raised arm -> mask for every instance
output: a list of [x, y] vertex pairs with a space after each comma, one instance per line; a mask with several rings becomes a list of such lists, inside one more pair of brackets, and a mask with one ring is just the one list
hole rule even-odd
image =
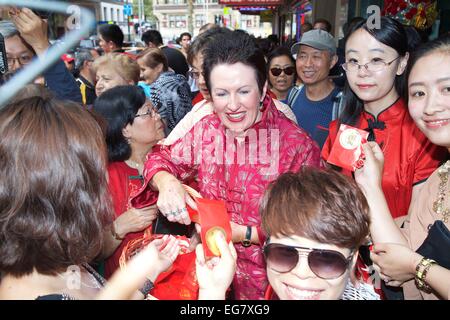
[[373, 242], [377, 243], [384, 242], [396, 243], [400, 244], [407, 245], [407, 241], [404, 237], [391, 215], [381, 186], [384, 161], [384, 157], [382, 151], [376, 142], [369, 142], [363, 146], [366, 158], [363, 168], [355, 170], [355, 179], [361, 189], [366, 197], [370, 209], [371, 221], [370, 230]]

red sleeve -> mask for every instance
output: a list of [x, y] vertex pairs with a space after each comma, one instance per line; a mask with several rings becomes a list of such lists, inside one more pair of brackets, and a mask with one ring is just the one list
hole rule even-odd
[[299, 172], [303, 166], [310, 166], [318, 168], [324, 167], [320, 155], [320, 149], [317, 144], [311, 139], [307, 138], [301, 143], [291, 148], [285, 152], [279, 162], [283, 164], [289, 164], [279, 173], [286, 172]]
[[336, 138], [337, 134], [337, 120], [335, 120], [330, 123], [329, 128], [329, 134], [322, 148], [321, 157], [326, 161], [328, 158], [331, 151], [332, 146]]
[[202, 92], [198, 92], [198, 93], [194, 98], [192, 101], [192, 104], [193, 106], [196, 105], [196, 104], [204, 99], [203, 95], [200, 93]]
[[138, 174], [137, 170], [132, 169], [128, 170], [121, 162], [114, 162], [108, 165], [108, 188], [112, 199], [116, 217], [120, 216], [124, 212], [127, 210], [129, 196], [128, 175]]
[[433, 144], [424, 136], [423, 137], [424, 141], [418, 145], [418, 152], [414, 152], [416, 155], [416, 161], [415, 168], [414, 172], [413, 185], [420, 183], [427, 179], [439, 166], [443, 161], [445, 161], [448, 153], [447, 149]]
[[[149, 183], [155, 174], [161, 171], [166, 171], [178, 178], [181, 181], [192, 180], [196, 174], [198, 166], [195, 162], [197, 158], [194, 152], [194, 133], [196, 129], [200, 132], [202, 131], [198, 129], [198, 126], [194, 126], [186, 135], [171, 145], [170, 146], [160, 145], [156, 146], [147, 156], [143, 171], [144, 183], [142, 187], [133, 198], [131, 202], [134, 208], [141, 208], [157, 201], [157, 193], [149, 187]], [[195, 139], [202, 138], [195, 136]]]
[[320, 155], [320, 149], [316, 142], [311, 140], [311, 142], [306, 148], [306, 150], [304, 150], [300, 153], [298, 153], [296, 157], [292, 160], [292, 164], [291, 171], [295, 171], [295, 172], [299, 171], [302, 166], [310, 166], [319, 168], [323, 168], [324, 166], [323, 162]]

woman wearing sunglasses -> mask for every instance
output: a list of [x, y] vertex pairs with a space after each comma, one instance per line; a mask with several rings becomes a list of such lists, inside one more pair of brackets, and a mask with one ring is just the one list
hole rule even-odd
[[[332, 170], [321, 170], [305, 166], [299, 173], [285, 173], [269, 185], [264, 195], [260, 209], [262, 226], [268, 238], [262, 248], [264, 255], [269, 283], [265, 291], [265, 299], [300, 300], [380, 300], [379, 295], [374, 292], [372, 285], [364, 282], [358, 275], [357, 259], [359, 246], [363, 244], [368, 236], [370, 223], [369, 208], [365, 197], [354, 181]], [[231, 244], [227, 244], [222, 235], [218, 234], [217, 242], [221, 255], [206, 262], [201, 244], [197, 246], [196, 270], [200, 289], [199, 299], [225, 299], [227, 290], [237, 269], [239, 273], [239, 255]], [[125, 283], [136, 282], [142, 271], [122, 277]], [[152, 265], [144, 262], [144, 269]]]
[[[262, 248], [266, 264], [266, 270], [269, 283], [265, 293], [265, 299], [298, 300], [376, 300], [380, 298], [371, 285], [360, 279], [357, 264], [358, 248], [367, 240], [370, 222], [368, 204], [363, 194], [354, 181], [332, 170], [321, 170], [305, 166], [299, 173], [285, 173], [269, 185], [266, 191], [260, 208], [262, 227], [268, 236], [266, 242]], [[225, 291], [236, 268], [233, 250], [227, 250], [226, 243], [222, 240], [220, 244], [221, 257], [209, 268], [200, 268], [204, 259], [199, 254], [197, 269], [202, 274], [198, 278], [201, 291], [200, 298], [214, 297], [218, 299], [225, 297]]]
[[277, 99], [282, 102], [286, 103], [287, 96], [289, 89], [294, 85], [297, 76], [296, 74], [295, 61], [291, 55], [290, 50], [284, 47], [278, 47], [269, 54], [267, 63], [269, 72], [268, 77], [268, 81], [270, 86], [270, 90], [276, 95]]
[[299, 300], [379, 299], [372, 286], [359, 281], [355, 273], [355, 268], [359, 247], [365, 242], [368, 235], [370, 222], [367, 201], [353, 180], [331, 170], [324, 171], [311, 168], [303, 168], [298, 174], [288, 173], [281, 176], [267, 188], [261, 210], [262, 225], [268, 236], [266, 243], [263, 248], [267, 267], [267, 274], [270, 284], [266, 294], [266, 299]]
[[105, 264], [105, 275], [108, 279], [119, 266], [119, 260], [124, 246], [131, 240], [141, 236], [143, 231], [156, 219], [158, 211], [155, 205], [139, 209], [133, 208], [129, 202], [132, 194], [141, 187], [143, 181], [140, 175], [143, 169], [143, 165], [146, 154], [152, 151], [153, 146], [164, 137], [164, 125], [159, 115], [145, 95], [142, 89], [136, 86], [118, 86], [104, 92], [95, 100], [94, 111], [105, 119], [107, 127], [106, 137], [109, 165], [108, 164], [109, 189], [112, 196], [115, 212], [115, 220], [113, 224], [112, 233], [105, 237], [105, 247], [102, 255], [108, 258]]

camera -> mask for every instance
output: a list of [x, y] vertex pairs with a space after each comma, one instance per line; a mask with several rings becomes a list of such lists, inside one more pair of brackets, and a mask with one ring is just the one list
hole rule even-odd
[[8, 71], [8, 65], [6, 53], [4, 37], [0, 32], [0, 77], [3, 78], [3, 77]]

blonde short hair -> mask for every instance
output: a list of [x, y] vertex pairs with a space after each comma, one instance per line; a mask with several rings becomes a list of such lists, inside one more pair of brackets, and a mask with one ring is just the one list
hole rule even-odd
[[125, 54], [117, 53], [109, 53], [96, 59], [93, 64], [93, 68], [96, 73], [100, 67], [105, 65], [111, 68], [118, 73], [121, 77], [127, 81], [133, 81], [136, 85], [140, 79], [140, 68], [136, 61], [135, 61], [130, 57]]

